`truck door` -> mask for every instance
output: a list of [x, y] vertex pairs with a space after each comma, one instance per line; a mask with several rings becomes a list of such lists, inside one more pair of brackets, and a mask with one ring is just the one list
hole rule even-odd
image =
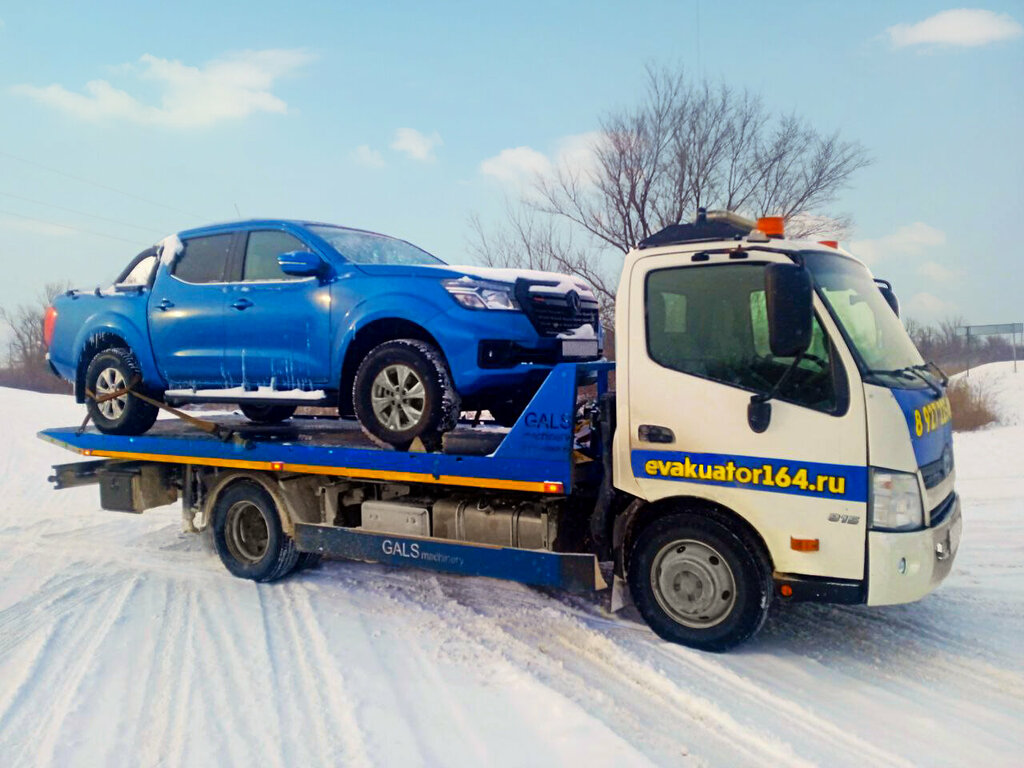
[[300, 278], [283, 274], [276, 258], [286, 252], [311, 249], [290, 233], [278, 230], [255, 230], [243, 234], [241, 257], [228, 290], [225, 331], [225, 370], [231, 385], [270, 386], [280, 390], [321, 388], [329, 385], [331, 354], [329, 339], [331, 303], [329, 287], [315, 277]]
[[161, 266], [156, 277], [149, 305], [149, 328], [156, 363], [169, 388], [222, 386], [226, 284], [225, 279], [234, 234], [229, 233], [188, 239], [183, 243], [184, 249], [169, 267]]
[[[629, 290], [628, 350], [629, 470], [641, 495], [650, 500], [682, 496], [698, 497], [722, 505], [750, 521], [766, 541], [777, 571], [852, 579], [863, 579], [867, 489], [865, 418], [862, 387], [851, 385], [850, 371], [857, 371], [829, 316], [817, 299], [811, 347], [772, 400], [769, 428], [757, 434], [747, 421], [751, 395], [770, 392], [794, 360], [770, 354], [765, 294], [765, 263], [738, 263], [724, 254], [697, 264], [684, 263], [678, 254], [639, 259], [633, 266]], [[791, 540], [818, 540], [818, 552], [797, 551]]]

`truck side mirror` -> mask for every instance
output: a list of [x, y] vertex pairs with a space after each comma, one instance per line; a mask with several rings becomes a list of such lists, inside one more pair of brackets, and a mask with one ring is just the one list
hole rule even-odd
[[770, 348], [773, 355], [779, 357], [793, 357], [806, 351], [811, 342], [813, 313], [812, 302], [812, 287], [810, 275], [804, 267], [793, 264], [773, 263], [768, 266], [765, 273], [766, 301]]
[[875, 279], [875, 282], [879, 289], [884, 299], [898, 318], [900, 315], [900, 310], [899, 301], [892, 288], [891, 284], [888, 280]]
[[282, 272], [287, 275], [301, 277], [321, 276], [326, 273], [327, 265], [319, 255], [308, 251], [292, 251], [281, 254], [277, 257], [278, 264]]

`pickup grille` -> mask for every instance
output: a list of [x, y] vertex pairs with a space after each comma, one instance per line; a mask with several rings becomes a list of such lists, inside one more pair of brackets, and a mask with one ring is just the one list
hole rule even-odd
[[528, 281], [521, 278], [516, 282], [516, 296], [522, 309], [540, 335], [549, 337], [573, 330], [587, 324], [597, 329], [599, 320], [597, 301], [581, 297], [577, 293], [574, 298], [570, 294], [534, 293], [529, 290], [532, 285], [555, 285], [557, 284], [538, 281]]

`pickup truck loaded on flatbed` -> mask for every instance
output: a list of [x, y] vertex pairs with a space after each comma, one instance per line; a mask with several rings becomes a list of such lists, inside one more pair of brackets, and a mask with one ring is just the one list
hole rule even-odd
[[715, 652], [728, 649], [757, 633], [774, 600], [882, 604], [916, 601], [937, 586], [950, 570], [959, 542], [962, 515], [956, 493], [945, 377], [918, 355], [896, 316], [898, 305], [887, 284], [878, 284], [862, 264], [834, 245], [784, 240], [772, 221], [752, 223], [731, 215], [702, 214], [694, 224], [669, 227], [627, 255], [616, 303], [616, 362], [555, 363], [509, 429], [462, 421], [428, 452], [421, 443], [388, 449], [370, 442], [353, 422], [295, 417], [275, 425], [257, 425], [235, 417], [215, 417], [194, 423], [161, 419], [144, 435], [120, 435], [74, 427], [45, 430], [40, 436], [91, 459], [54, 468], [56, 488], [99, 483], [103, 508], [135, 512], [181, 500], [185, 531], [211, 530], [223, 563], [237, 576], [262, 581], [278, 579], [320, 554], [502, 578], [564, 589], [589, 590], [607, 587], [599, 563], [612, 563], [614, 606], [627, 593], [653, 630], [666, 639]]

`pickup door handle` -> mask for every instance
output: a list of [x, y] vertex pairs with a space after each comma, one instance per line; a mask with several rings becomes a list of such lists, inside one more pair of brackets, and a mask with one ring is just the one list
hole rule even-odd
[[174, 307], [174, 303], [167, 298], [163, 298], [156, 306], [157, 309], [161, 311], [166, 311], [171, 308]]
[[249, 307], [253, 306], [253, 302], [249, 300], [244, 298], [240, 298], [231, 304], [232, 307], [237, 310], [244, 310]]
[[638, 431], [639, 440], [645, 442], [666, 444], [675, 442], [674, 432], [670, 429], [662, 426], [645, 424], [639, 426]]

